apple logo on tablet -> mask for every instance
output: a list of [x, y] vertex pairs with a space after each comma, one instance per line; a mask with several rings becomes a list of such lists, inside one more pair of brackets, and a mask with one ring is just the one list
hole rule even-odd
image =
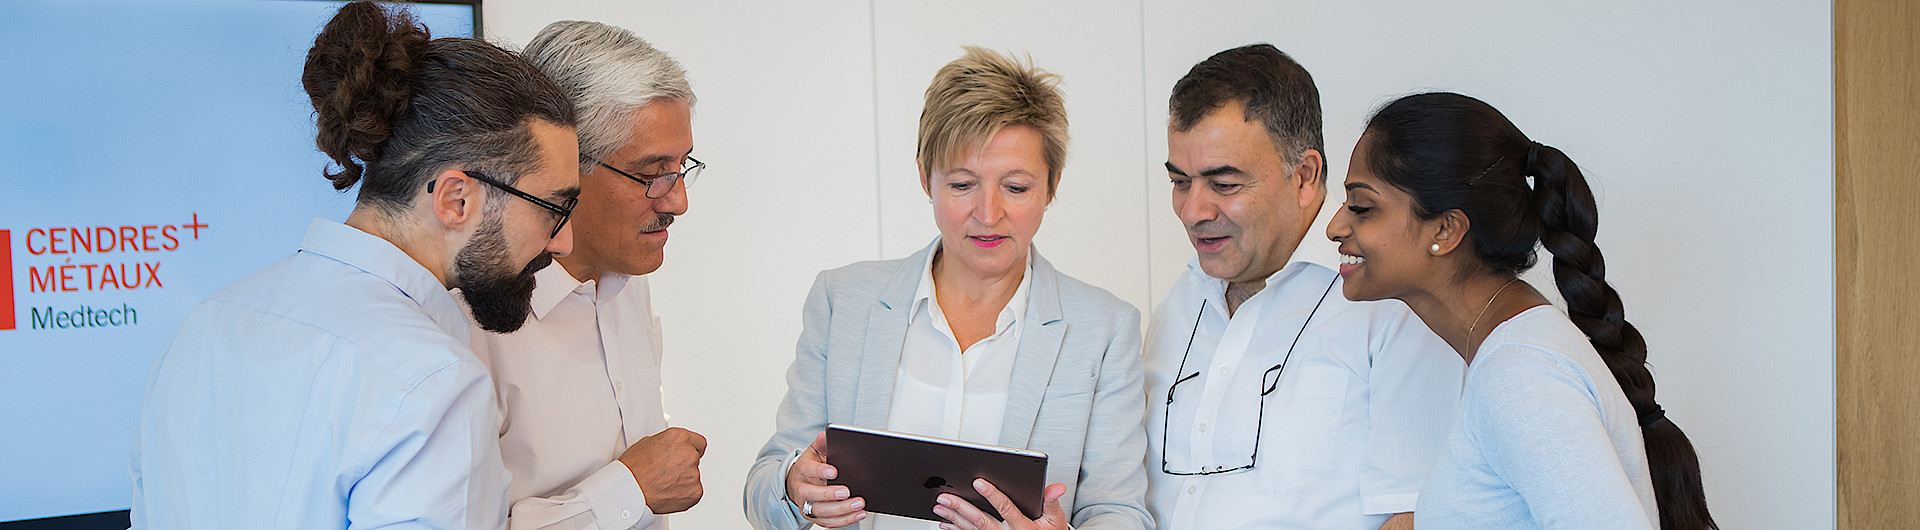
[[948, 482], [944, 478], [937, 476], [932, 476], [927, 479], [924, 484], [924, 487], [928, 489], [938, 489], [947, 486]]

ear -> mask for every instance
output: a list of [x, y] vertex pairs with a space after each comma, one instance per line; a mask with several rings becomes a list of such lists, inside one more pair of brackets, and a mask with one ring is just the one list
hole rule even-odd
[[1321, 177], [1325, 164], [1324, 156], [1319, 150], [1309, 149], [1302, 152], [1299, 163], [1293, 168], [1292, 179], [1296, 189], [1298, 207], [1317, 212], [1320, 203], [1324, 201], [1326, 193]]
[[[1470, 220], [1459, 208], [1444, 212], [1436, 218], [1426, 222], [1432, 224], [1433, 233], [1428, 251], [1435, 256], [1444, 256], [1453, 252], [1465, 243], [1465, 238], [1470, 228]], [[1432, 245], [1438, 245], [1438, 250], [1434, 251]]]
[[486, 198], [485, 190], [481, 188], [483, 184], [463, 174], [459, 168], [448, 168], [436, 174], [429, 186], [431, 190], [428, 195], [429, 206], [434, 218], [447, 228], [458, 231], [463, 229], [479, 219], [482, 214]]

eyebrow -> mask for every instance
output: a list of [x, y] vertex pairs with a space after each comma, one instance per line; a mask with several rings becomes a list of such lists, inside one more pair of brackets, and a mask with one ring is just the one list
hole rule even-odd
[[644, 168], [650, 167], [673, 159], [673, 155], [657, 154], [647, 156], [628, 164], [628, 172], [639, 173]]
[[580, 193], [580, 188], [577, 186], [571, 186], [554, 192], [549, 201], [558, 204], [562, 204], [569, 200], [576, 199]]
[[[1200, 177], [1211, 177], [1223, 175], [1238, 174], [1242, 174], [1245, 172], [1233, 165], [1221, 165], [1204, 170], [1198, 173]], [[1172, 173], [1183, 176], [1191, 176], [1178, 168], [1169, 161], [1164, 163], [1167, 170]]]
[[1349, 191], [1357, 189], [1364, 189], [1378, 193], [1378, 190], [1367, 184], [1356, 182], [1345, 183], [1344, 188]]
[[1223, 165], [1203, 170], [1199, 176], [1208, 177], [1233, 174], [1242, 174], [1244, 172], [1238, 168], [1230, 165]]
[[633, 173], [640, 173], [642, 169], [658, 164], [669, 161], [690, 156], [693, 149], [690, 148], [687, 152], [678, 156], [663, 154], [656, 154], [647, 156], [629, 164], [627, 170]]

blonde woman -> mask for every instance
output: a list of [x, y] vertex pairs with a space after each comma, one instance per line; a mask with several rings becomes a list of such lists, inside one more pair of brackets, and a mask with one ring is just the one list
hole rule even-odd
[[[1153, 526], [1144, 506], [1144, 401], [1138, 311], [1109, 293], [1058, 272], [1031, 246], [1057, 188], [1066, 151], [1067, 119], [1056, 76], [984, 49], [967, 48], [965, 55], [941, 68], [928, 90], [920, 122], [917, 157], [920, 181], [930, 200], [940, 236], [921, 251], [902, 259], [858, 263], [820, 274], [803, 308], [804, 328], [788, 378], [789, 389], [776, 417], [776, 430], [751, 469], [744, 497], [748, 519], [758, 529], [837, 528], [864, 522], [872, 529], [1141, 529]], [[822, 456], [824, 426], [831, 422], [1036, 450], [1050, 455], [1042, 516], [1034, 521], [1008, 509], [1003, 522], [948, 493], [929, 500], [942, 523], [872, 514], [846, 487], [826, 484], [837, 471]], [[979, 480], [970, 485], [999, 506], [1011, 506], [992, 485]]]

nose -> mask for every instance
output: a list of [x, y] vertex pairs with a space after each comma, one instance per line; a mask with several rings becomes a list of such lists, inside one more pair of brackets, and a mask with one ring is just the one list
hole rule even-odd
[[1004, 216], [1004, 204], [1006, 199], [1002, 197], [998, 189], [979, 194], [973, 209], [973, 216], [976, 221], [983, 226], [994, 226], [1000, 218]]
[[688, 207], [688, 201], [686, 183], [684, 179], [676, 179], [671, 189], [659, 198], [654, 200], [652, 207], [655, 212], [671, 214], [676, 216], [685, 214]]
[[1336, 210], [1335, 215], [1330, 219], [1325, 232], [1327, 238], [1335, 243], [1342, 242], [1351, 235], [1351, 226], [1348, 218], [1349, 212], [1345, 207], [1341, 207]]
[[1214, 195], [1204, 189], [1200, 182], [1193, 182], [1189, 191], [1185, 192], [1175, 191], [1172, 196], [1175, 213], [1187, 227], [1193, 227], [1204, 221], [1211, 220], [1219, 215]]
[[546, 244], [545, 251], [556, 257], [563, 257], [570, 254], [573, 244], [573, 224], [570, 219]]

